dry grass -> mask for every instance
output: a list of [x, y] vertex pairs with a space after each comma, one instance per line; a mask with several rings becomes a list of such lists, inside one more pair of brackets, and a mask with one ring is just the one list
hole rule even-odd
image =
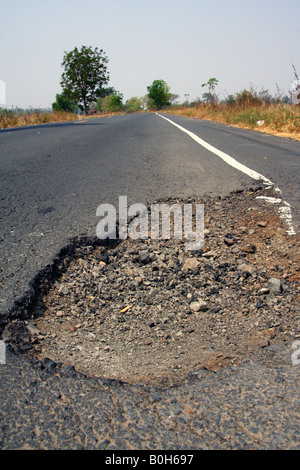
[[[182, 105], [178, 106], [170, 106], [163, 111], [169, 113], [197, 119], [208, 120], [218, 122], [237, 127], [246, 128], [279, 136], [291, 138], [300, 141], [300, 106], [277, 104], [267, 104], [263, 103], [253, 104], [246, 103], [238, 104], [213, 104], [199, 103], [191, 107]], [[60, 122], [73, 121], [79, 119], [88, 119], [94, 117], [108, 117], [126, 114], [124, 111], [105, 114], [101, 112], [91, 116], [79, 116], [75, 114], [63, 111], [43, 112], [39, 110], [12, 110], [0, 109], [0, 129], [55, 122]], [[264, 121], [263, 125], [258, 125], [257, 121]]]
[[[210, 104], [200, 103], [191, 107], [183, 106], [174, 106], [166, 108], [164, 111], [170, 114], [174, 114], [197, 119], [209, 120], [222, 123], [233, 126], [250, 129], [271, 134], [300, 140], [300, 107], [296, 106], [279, 104], [262, 104], [254, 106], [245, 106], [222, 104]], [[265, 121], [262, 125], [257, 124], [258, 121]]]
[[19, 127], [23, 126], [41, 124], [54, 122], [58, 122], [73, 121], [78, 119], [78, 116], [76, 114], [70, 113], [63, 111], [43, 112], [38, 110], [12, 110], [0, 109], [0, 129], [7, 128]]
[[101, 113], [97, 112], [96, 114], [90, 115], [79, 115], [64, 111], [43, 112], [39, 110], [8, 110], [0, 108], [0, 129], [18, 127], [48, 123], [72, 121], [80, 119], [83, 120], [100, 117], [111, 117], [117, 115], [123, 115], [127, 113], [121, 111], [119, 112]]

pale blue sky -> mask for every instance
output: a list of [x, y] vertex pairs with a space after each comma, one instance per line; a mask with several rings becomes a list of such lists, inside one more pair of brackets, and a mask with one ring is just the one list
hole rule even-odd
[[252, 85], [259, 91], [262, 87], [276, 94], [276, 83], [287, 93], [294, 77], [291, 63], [293, 62], [300, 76], [300, 0], [294, 0], [227, 0], [210, 2], [206, 0], [123, 0], [0, 0], [0, 79], [6, 83], [6, 106], [31, 107], [49, 107], [55, 99], [55, 95], [60, 92], [61, 64], [64, 52], [83, 45], [102, 48], [109, 58], [110, 85], [124, 94], [124, 101], [133, 96], [144, 96], [147, 92], [147, 87], [156, 79], [163, 79], [169, 84], [172, 92], [180, 95], [189, 94], [190, 100], [200, 97], [205, 90], [200, 85], [211, 77], [215, 77], [220, 81], [217, 89], [222, 99], [226, 93], [235, 93]]

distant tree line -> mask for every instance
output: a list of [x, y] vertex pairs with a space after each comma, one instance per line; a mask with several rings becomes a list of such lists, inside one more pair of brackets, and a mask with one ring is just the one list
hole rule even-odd
[[160, 109], [171, 104], [178, 96], [170, 93], [170, 88], [164, 80], [154, 80], [152, 84], [147, 87], [148, 94], [142, 97], [132, 97], [123, 104], [123, 94], [111, 87], [106, 87], [109, 81], [109, 74], [107, 69], [108, 59], [104, 51], [101, 49], [83, 46], [79, 50], [76, 46], [72, 51], [64, 53], [62, 64], [63, 70], [60, 84], [63, 92], [56, 94], [56, 100], [52, 105], [53, 110], [58, 111], [63, 110], [76, 113], [82, 112], [86, 114], [90, 112], [101, 112], [105, 113], [119, 111], [136, 112], [146, 108], [151, 108]]
[[[110, 78], [107, 67], [108, 59], [105, 52], [101, 49], [82, 46], [80, 50], [76, 47], [71, 51], [64, 53], [62, 64], [63, 71], [60, 84], [62, 88], [62, 92], [56, 95], [56, 100], [52, 106], [54, 111], [64, 110], [69, 112], [89, 114], [95, 112], [107, 113], [120, 111], [131, 112], [137, 112], [147, 108], [159, 110], [173, 104], [178, 99], [178, 95], [171, 93], [169, 85], [163, 79], [156, 79], [147, 88], [147, 94], [142, 97], [132, 97], [123, 104], [123, 94], [111, 87], [107, 87]], [[215, 104], [223, 103], [230, 105], [255, 105], [260, 103], [283, 102], [291, 102], [291, 98], [283, 94], [277, 84], [277, 96], [273, 98], [266, 89], [260, 92], [244, 90], [236, 95], [228, 95], [221, 101], [216, 91], [219, 80], [214, 77], [201, 85], [209, 90], [202, 94], [202, 98], [198, 98], [190, 103], [186, 102], [189, 107], [202, 103]], [[294, 66], [293, 66], [297, 83], [296, 94], [294, 93], [298, 101], [299, 80]]]

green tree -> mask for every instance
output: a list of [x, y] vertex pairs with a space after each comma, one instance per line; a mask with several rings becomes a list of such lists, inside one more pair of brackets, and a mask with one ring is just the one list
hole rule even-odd
[[108, 96], [116, 93], [116, 90], [113, 88], [115, 87], [105, 87], [107, 88], [102, 88], [98, 91], [97, 95], [98, 97], [95, 103], [92, 103], [92, 104], [97, 111], [104, 112], [108, 112], [103, 110], [105, 107], [108, 111], [108, 105], [109, 101], [107, 98], [105, 102], [104, 99]]
[[143, 107], [141, 98], [136, 97], [131, 97], [131, 98], [127, 100], [124, 106], [126, 112], [136, 112], [141, 111], [142, 107]]
[[169, 105], [170, 103], [169, 101], [171, 96], [170, 89], [170, 88], [164, 80], [154, 80], [152, 84], [153, 85], [151, 85], [147, 87], [148, 95], [150, 102], [150, 107], [153, 102], [154, 105], [158, 110], [165, 106]]
[[114, 87], [105, 87], [107, 88], [102, 88], [98, 90], [97, 95], [99, 98], [103, 98], [109, 95], [116, 93], [116, 91]]
[[121, 110], [123, 106], [123, 95], [117, 91], [114, 92], [97, 101], [97, 108], [101, 111], [105, 113], [112, 112], [117, 112]]
[[62, 65], [64, 69], [62, 76], [61, 85], [64, 91], [75, 100], [79, 102], [83, 107], [85, 114], [87, 114], [89, 107], [89, 103], [94, 102], [103, 86], [105, 84], [109, 81], [109, 75], [107, 71], [107, 67], [108, 59], [102, 49], [95, 48], [94, 50], [90, 47], [82, 46], [80, 51], [76, 46], [72, 51], [64, 53]]
[[53, 111], [66, 111], [75, 113], [76, 112], [78, 107], [77, 102], [72, 99], [64, 90], [61, 94], [56, 94], [56, 100], [52, 105]]
[[203, 87], [207, 86], [208, 88], [208, 92], [203, 94], [203, 98], [207, 101], [213, 103], [215, 103], [218, 99], [214, 91], [219, 82], [216, 78], [210, 78], [207, 83], [203, 83], [202, 86]]

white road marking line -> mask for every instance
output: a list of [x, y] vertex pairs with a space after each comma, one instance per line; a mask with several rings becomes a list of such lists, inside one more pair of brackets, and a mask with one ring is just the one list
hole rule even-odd
[[285, 219], [285, 220], [289, 226], [289, 228], [286, 232], [290, 235], [295, 235], [296, 233], [293, 227], [292, 221], [292, 217], [291, 206], [288, 202], [284, 201], [283, 202], [284, 206], [279, 208], [278, 211], [281, 218]]
[[280, 204], [282, 201], [282, 199], [272, 197], [262, 196], [257, 196], [256, 199], [262, 199], [272, 204]]
[[218, 156], [229, 165], [247, 175], [253, 179], [257, 180], [261, 180], [265, 184], [273, 186], [274, 184], [268, 179], [262, 175], [244, 165], [240, 163], [232, 157], [209, 144], [207, 142], [200, 138], [195, 134], [191, 132], [169, 119], [157, 113], [156, 114], [166, 120], [187, 134], [198, 143], [205, 148]]
[[[255, 180], [262, 181], [268, 190], [271, 186], [275, 191], [282, 193], [282, 192], [278, 187], [274, 187], [274, 183], [263, 175], [255, 171], [240, 163], [229, 155], [211, 145], [202, 139], [192, 132], [174, 122], [166, 117], [156, 113], [160, 117], [164, 119], [188, 135], [199, 144], [222, 159], [226, 163], [232, 167], [242, 172], [251, 178]], [[290, 204], [282, 200], [278, 200], [275, 202], [282, 202], [284, 206], [279, 208], [278, 211], [281, 217], [285, 219], [288, 226], [287, 234], [291, 235], [296, 234], [292, 224], [292, 220], [291, 209]], [[265, 198], [267, 202], [275, 203], [273, 201], [269, 201]]]

